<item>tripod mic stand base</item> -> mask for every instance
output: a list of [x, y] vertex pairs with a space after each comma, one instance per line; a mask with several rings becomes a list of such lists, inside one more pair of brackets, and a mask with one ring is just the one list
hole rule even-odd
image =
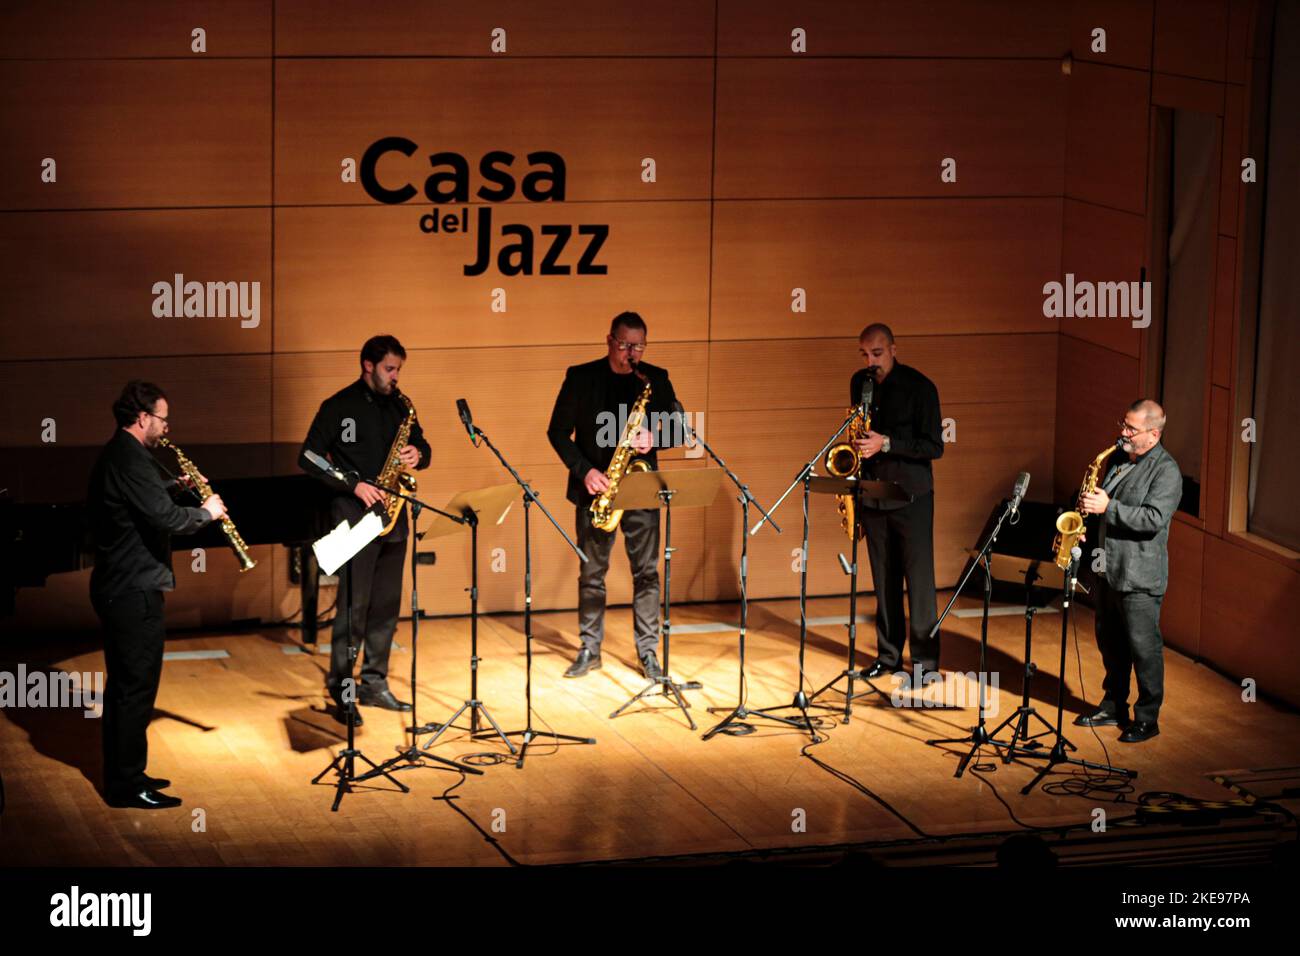
[[702, 685], [698, 682], [677, 683], [669, 676], [665, 675], [658, 678], [654, 678], [640, 691], [609, 715], [611, 719], [616, 718], [631, 706], [657, 690], [662, 696], [669, 697], [682, 712], [691, 730], [698, 730], [697, 726], [688, 711], [689, 705], [681, 691], [701, 689]]
[[768, 712], [782, 709], [793, 708], [800, 711], [800, 718], [781, 718], [792, 725], [808, 733], [812, 743], [820, 743], [823, 739], [816, 731], [811, 716], [807, 713], [811, 702], [807, 694], [801, 689], [796, 692], [790, 705], [779, 705], [759, 709], [753, 712], [754, 715], [770, 716]]
[[518, 753], [518, 758], [515, 764], [516, 769], [523, 769], [524, 762], [527, 755], [528, 747], [539, 738], [547, 738], [557, 741], [566, 741], [579, 744], [592, 745], [597, 743], [596, 738], [582, 737], [532, 729], [531, 726], [524, 729], [504, 732], [503, 737], [521, 736], [522, 740]]
[[[1044, 756], [1041, 750], [1045, 745], [1038, 738], [1055, 735], [1055, 728], [1031, 706], [1021, 705], [989, 734], [991, 741], [997, 745], [1006, 747], [1003, 757], [1003, 763], [1010, 763], [1014, 751], [1029, 751], [1026, 756]], [[996, 739], [998, 733], [1014, 723], [1012, 738], [1004, 744]], [[1030, 734], [1030, 719], [1037, 719], [1045, 729], [1036, 734]], [[1077, 750], [1074, 744], [1062, 736], [1061, 740], [1066, 748], [1073, 751]]]
[[[708, 740], [718, 733], [722, 733], [732, 736], [745, 736], [756, 732], [757, 728], [743, 721], [755, 718], [770, 720], [791, 727], [800, 727], [800, 722], [794, 719], [749, 710], [742, 705], [730, 710], [725, 718], [702, 735], [702, 740]], [[718, 713], [728, 710], [724, 707], [707, 708], [710, 713]]]
[[[331, 763], [312, 780], [313, 785], [317, 784], [333, 770], [338, 776], [335, 797], [331, 808], [331, 812], [337, 812], [345, 793], [353, 792], [352, 784], [376, 775], [383, 775], [403, 793], [409, 793], [409, 788], [391, 776], [387, 771], [383, 770], [358, 749], [354, 747], [348, 747], [335, 756]], [[355, 759], [363, 760], [373, 769], [360, 777], [355, 774]]]
[[[808, 700], [812, 705], [838, 711], [838, 705], [816, 703], [818, 697], [832, 690], [843, 695], [845, 699], [843, 707], [844, 711], [842, 724], [850, 723], [852, 701], [871, 695], [883, 695], [885, 694], [863, 675], [862, 670], [858, 669], [846, 669], [821, 688], [813, 693]], [[855, 681], [865, 684], [866, 689], [855, 693], [852, 688]], [[840, 690], [834, 686], [841, 680], [848, 680], [848, 690]]]
[[[445, 722], [439, 725], [426, 725], [422, 728], [414, 729], [415, 734], [434, 733], [433, 737], [423, 745], [423, 750], [427, 750], [434, 745], [442, 734], [454, 725], [454, 723], [466, 710], [470, 710], [470, 726], [466, 728], [455, 728], [468, 731], [474, 740], [491, 739], [494, 735], [505, 743], [512, 755], [518, 751], [492, 717], [484, 704], [480, 700], [471, 699], [465, 701], [459, 709]], [[480, 711], [493, 729], [494, 733], [482, 730], [477, 725], [477, 718]]]
[[1065, 753], [1065, 745], [1073, 746], [1061, 736], [1050, 752], [1028, 751], [1023, 748], [1016, 748], [1017, 755], [1031, 758], [1044, 759], [1048, 761], [1038, 772], [1032, 780], [1021, 789], [1021, 794], [1029, 794], [1037, 784], [1060, 764], [1070, 764], [1092, 770], [1101, 771], [1128, 779], [1137, 779], [1138, 771], [1070, 757]]
[[442, 769], [424, 764], [423, 760], [431, 760], [448, 768], [469, 774], [482, 775], [482, 771], [433, 754], [424, 753], [413, 745], [405, 750], [400, 750], [398, 754], [357, 778], [359, 780], [367, 780], [381, 774], [386, 776], [392, 772], [416, 769]]

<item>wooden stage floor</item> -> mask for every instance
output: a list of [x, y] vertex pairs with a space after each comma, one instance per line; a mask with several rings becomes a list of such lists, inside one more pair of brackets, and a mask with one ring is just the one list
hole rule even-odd
[[[398, 774], [412, 792], [401, 795], [382, 781], [345, 797], [340, 813], [330, 812], [333, 788], [309, 783], [341, 747], [343, 729], [322, 711], [325, 655], [298, 652], [296, 630], [173, 636], [167, 651], [225, 650], [227, 657], [171, 660], [165, 665], [151, 739], [150, 773], [171, 778], [184, 809], [152, 813], [107, 809], [99, 798], [99, 725], [76, 710], [9, 708], [0, 717], [0, 758], [8, 802], [0, 822], [0, 865], [488, 865], [561, 863], [865, 843], [1091, 822], [1096, 806], [1117, 817], [1131, 816], [1141, 792], [1171, 791], [1216, 801], [1234, 796], [1209, 775], [1228, 768], [1292, 767], [1300, 763], [1300, 716], [1267, 702], [1244, 703], [1234, 682], [1168, 649], [1163, 735], [1143, 745], [1120, 745], [1114, 727], [1098, 731], [1113, 761], [1139, 771], [1132, 794], [1072, 793], [1060, 785], [1021, 796], [1039, 760], [1005, 766], [988, 756], [961, 780], [953, 777], [961, 747], [926, 746], [926, 738], [961, 736], [975, 720], [976, 709], [895, 707], [888, 694], [859, 700], [849, 725], [820, 710], [827, 740], [802, 756], [808, 735], [760, 720], [753, 735], [703, 740], [662, 697], [611, 721], [609, 713], [644, 685], [633, 664], [630, 610], [610, 610], [603, 669], [577, 681], [561, 678], [577, 642], [572, 612], [535, 615], [534, 703], [537, 728], [598, 738], [596, 746], [535, 744], [522, 771], [506, 761], [464, 780], [452, 769], [417, 769]], [[737, 687], [736, 630], [709, 626], [736, 622], [737, 604], [675, 608], [672, 672], [704, 688], [687, 694], [701, 731], [716, 722], [704, 708], [734, 705]], [[749, 705], [787, 704], [797, 683], [798, 603], [792, 600], [751, 603], [749, 643]], [[419, 703], [421, 721], [445, 720], [468, 694], [469, 620], [462, 618], [421, 622]], [[480, 624], [480, 694], [505, 729], [523, 727], [524, 655], [521, 617], [485, 617]], [[1099, 696], [1101, 672], [1088, 609], [1081, 609], [1066, 668], [1067, 733], [1087, 760], [1106, 758], [1092, 731], [1067, 726], [1071, 715]], [[844, 667], [846, 600], [817, 598], [809, 603], [808, 689], [820, 687]], [[2, 666], [90, 671], [103, 667], [93, 634], [80, 639], [8, 638], [0, 648]], [[996, 723], [1015, 709], [1020, 691], [1024, 615], [1013, 612], [991, 620], [991, 668], [998, 676]], [[1060, 615], [1044, 614], [1036, 625], [1034, 704], [1054, 717]], [[945, 624], [943, 663], [946, 671], [976, 671], [980, 619], [972, 615]], [[372, 758], [385, 760], [402, 740], [403, 715], [367, 708], [358, 744]], [[392, 687], [409, 698], [410, 624], [402, 623], [392, 659]], [[446, 758], [505, 748], [452, 731], [433, 751]], [[860, 662], [874, 651], [871, 598], [861, 601]], [[1071, 768], [1048, 779], [1081, 782]]]

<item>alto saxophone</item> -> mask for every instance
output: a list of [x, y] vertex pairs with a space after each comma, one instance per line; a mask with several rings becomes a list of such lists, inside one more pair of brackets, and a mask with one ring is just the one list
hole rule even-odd
[[[845, 441], [835, 444], [828, 450], [825, 460], [825, 467], [829, 475], [836, 477], [859, 476], [861, 462], [860, 456], [852, 443], [856, 440], [865, 438], [870, 429], [870, 412], [862, 414], [860, 405], [846, 411], [857, 413], [847, 428]], [[851, 540], [855, 534], [860, 538], [865, 538], [865, 529], [856, 522], [854, 495], [838, 495], [837, 499], [842, 528]]]
[[[213, 494], [213, 490], [190, 459], [183, 453], [181, 449], [168, 439], [164, 437], [159, 439], [159, 444], [172, 450], [175, 454], [180, 468], [192, 481], [195, 493], [204, 501]], [[256, 561], [249, 555], [247, 547], [231, 518], [227, 515], [220, 519], [223, 530], [239, 560], [241, 573], [251, 570], [256, 566]]]
[[652, 389], [648, 378], [634, 370], [635, 374], [645, 382], [644, 389], [630, 411], [622, 436], [606, 472], [609, 488], [597, 496], [590, 506], [593, 526], [608, 532], [615, 531], [624, 512], [612, 508], [612, 502], [617, 493], [620, 481], [625, 474], [632, 472], [643, 472], [651, 470], [648, 462], [643, 458], [633, 457], [632, 440], [642, 426], [646, 417], [648, 403]]
[[1055, 524], [1057, 531], [1053, 544], [1055, 555], [1055, 564], [1062, 569], [1066, 569], [1070, 563], [1072, 550], [1080, 539], [1084, 538], [1085, 518], [1081, 512], [1083, 495], [1095, 492], [1103, 463], [1121, 444], [1117, 441], [1097, 455], [1087, 468], [1075, 510], [1064, 512], [1057, 517]]
[[[409, 442], [409, 436], [417, 415], [412, 402], [404, 393], [396, 392], [397, 397], [405, 404], [407, 412], [394, 440], [384, 466], [377, 479], [379, 485], [389, 487], [401, 487], [408, 495], [414, 495], [417, 487], [416, 477], [405, 469], [400, 458], [401, 451]], [[380, 535], [388, 535], [393, 529], [408, 503], [406, 499], [390, 493], [385, 492], [387, 496], [384, 507], [386, 523]]]

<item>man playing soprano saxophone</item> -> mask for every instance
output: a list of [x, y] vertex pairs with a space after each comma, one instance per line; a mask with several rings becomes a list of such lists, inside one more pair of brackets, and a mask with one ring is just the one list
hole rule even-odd
[[175, 589], [176, 580], [171, 563], [170, 535], [192, 533], [226, 514], [221, 497], [211, 494], [198, 508], [180, 506], [173, 501], [170, 493], [188, 485], [189, 478], [166, 482], [150, 452], [168, 432], [169, 402], [160, 387], [137, 379], [128, 383], [112, 408], [118, 428], [100, 454], [93, 471], [87, 495], [87, 512], [96, 555], [90, 582], [91, 603], [104, 626], [104, 648], [107, 677], [102, 724], [104, 798], [115, 808], [162, 809], [181, 806], [181, 799], [163, 792], [171, 781], [146, 774], [148, 755], [147, 731], [161, 679], [164, 642], [163, 593]]
[[[1096, 710], [1073, 721], [1080, 726], [1125, 726], [1119, 741], [1129, 743], [1143, 742], [1159, 734], [1158, 717], [1163, 698], [1163, 648], [1158, 619], [1168, 580], [1167, 545], [1171, 521], [1182, 495], [1182, 476], [1176, 461], [1159, 441], [1167, 420], [1163, 408], [1151, 399], [1137, 399], [1119, 424], [1126, 458], [1116, 453], [1097, 491], [1081, 496], [1082, 513], [1102, 515], [1099, 546], [1104, 560], [1098, 576], [1095, 617], [1096, 636], [1105, 671], [1102, 701]], [[1131, 724], [1127, 718], [1131, 671], [1136, 673], [1138, 691]]]

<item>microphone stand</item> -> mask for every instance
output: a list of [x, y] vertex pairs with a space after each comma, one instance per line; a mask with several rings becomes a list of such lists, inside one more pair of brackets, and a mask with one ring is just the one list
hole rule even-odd
[[[823, 459], [824, 455], [846, 429], [859, 414], [859, 409], [856, 405], [831, 437], [822, 447], [802, 468], [790, 485], [771, 508], [774, 513], [797, 486], [803, 484], [803, 535], [801, 549], [800, 602], [800, 634], [798, 664], [798, 685], [791, 704], [759, 708], [756, 712], [770, 717], [770, 711], [794, 708], [800, 711], [800, 718], [785, 718], [785, 722], [808, 732], [813, 743], [820, 743], [823, 738], [817, 734], [808, 711], [810, 700], [804, 689], [807, 639], [807, 592], [810, 484], [815, 463]], [[754, 534], [766, 523], [773, 520], [769, 512], [749, 530], [749, 534]]]
[[[524, 728], [497, 734], [506, 738], [517, 736], [522, 738], [515, 769], [522, 769], [531, 743], [540, 737], [580, 744], [595, 744], [597, 739], [537, 730], [532, 725], [532, 664], [533, 660], [531, 615], [532, 609], [531, 543], [530, 530], [530, 507], [534, 502], [584, 564], [588, 559], [585, 554], [556, 521], [531, 487], [519, 474], [482, 430], [467, 420], [466, 425], [493, 453], [521, 488], [523, 497], [525, 550], [525, 573], [524, 626], [526, 653], [526, 684], [525, 689], [526, 719]], [[490, 738], [492, 733], [474, 734], [475, 739]]]
[[1013, 747], [1017, 756], [1045, 759], [1047, 763], [1041, 768], [1032, 780], [1021, 789], [1021, 794], [1028, 794], [1043, 778], [1060, 764], [1065, 763], [1101, 771], [1131, 779], [1137, 778], [1137, 771], [1121, 768], [1068, 756], [1066, 749], [1078, 749], [1062, 735], [1066, 657], [1066, 652], [1072, 596], [1077, 584], [1078, 567], [1083, 551], [1076, 545], [1071, 551], [1071, 558], [1065, 571], [1066, 587], [1063, 594], [1061, 642], [1056, 723], [1054, 729], [1055, 743], [1048, 753], [1021, 747]]
[[[708, 445], [679, 413], [686, 438], [692, 440], [706, 451], [740, 492], [738, 499], [742, 507], [741, 538], [741, 553], [739, 573], [740, 589], [739, 664], [737, 703], [722, 720], [702, 735], [702, 739], [707, 741], [720, 732], [737, 736], [752, 733], [755, 728], [743, 722], [748, 718], [762, 718], [790, 726], [799, 726], [794, 719], [749, 710], [746, 706], [746, 687], [745, 660], [747, 629], [747, 590], [748, 568], [747, 553], [749, 508], [751, 504], [761, 512], [778, 534], [782, 531], [771, 516], [753, 496], [748, 487], [730, 469], [717, 453]], [[727, 707], [710, 707], [708, 712], [715, 713], [727, 711]]]
[[[421, 762], [428, 759], [461, 772], [482, 775], [482, 771], [421, 750], [418, 746], [417, 735], [425, 729], [418, 722], [417, 666], [419, 621], [423, 615], [418, 603], [417, 546], [421, 535], [417, 533], [417, 524], [420, 511], [425, 508], [458, 523], [467, 523], [465, 517], [452, 514], [425, 503], [399, 489], [370, 480], [369, 484], [410, 503], [411, 565], [411, 681], [412, 697], [411, 724], [403, 732], [411, 735], [410, 744], [393, 756], [357, 779], [364, 780], [379, 774], [387, 775], [389, 772], [423, 768], [440, 769]], [[350, 650], [351, 646], [351, 632], [349, 628]]]
[[992, 574], [989, 565], [989, 555], [1004, 522], [1016, 506], [1016, 500], [1008, 501], [994, 527], [986, 538], [978, 554], [956, 587], [947, 605], [930, 632], [929, 637], [933, 638], [939, 631], [943, 622], [951, 611], [962, 591], [977, 567], [982, 566], [984, 571], [983, 606], [981, 629], [978, 684], [978, 721], [967, 736], [956, 738], [931, 739], [926, 741], [929, 746], [951, 743], [970, 743], [970, 748], [960, 761], [954, 776], [960, 778], [977, 752], [984, 746], [1008, 747], [1013, 745], [993, 739], [987, 730], [985, 712], [986, 708], [985, 693], [987, 678], [988, 628], [992, 583]]

